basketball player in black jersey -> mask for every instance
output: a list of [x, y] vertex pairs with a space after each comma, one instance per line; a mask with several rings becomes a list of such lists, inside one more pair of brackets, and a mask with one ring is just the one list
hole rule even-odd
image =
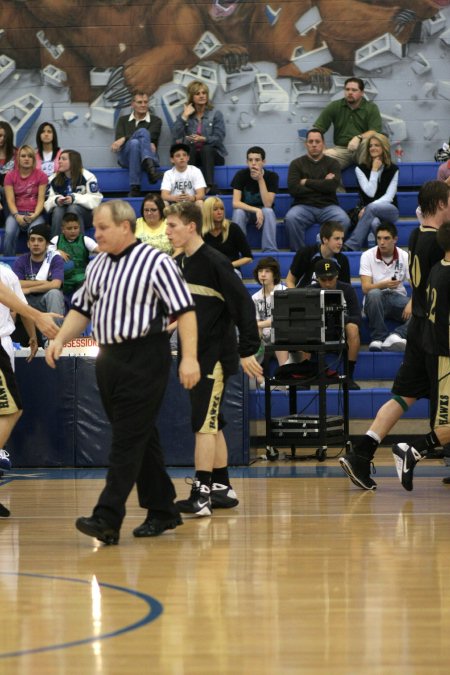
[[399, 479], [403, 487], [409, 491], [413, 489], [413, 471], [416, 464], [432, 449], [450, 442], [450, 418], [449, 413], [450, 391], [450, 356], [449, 333], [450, 301], [450, 220], [442, 224], [436, 235], [436, 240], [445, 253], [444, 258], [434, 265], [429, 275], [427, 285], [427, 316], [424, 324], [423, 345], [425, 352], [425, 361], [430, 381], [430, 425], [432, 430], [413, 446], [406, 443], [395, 444], [392, 449]]
[[[379, 445], [402, 415], [419, 398], [429, 397], [430, 383], [426, 363], [423, 336], [426, 321], [427, 305], [426, 287], [429, 274], [435, 263], [442, 259], [444, 253], [436, 240], [436, 234], [441, 225], [450, 218], [450, 187], [439, 181], [429, 181], [421, 187], [418, 200], [424, 217], [422, 225], [412, 232], [409, 243], [409, 265], [412, 290], [412, 315], [407, 335], [407, 342], [403, 361], [396, 376], [392, 389], [392, 398], [380, 408], [370, 428], [352, 451], [339, 460], [342, 467], [355, 485], [366, 490], [376, 490], [376, 484], [370, 474], [372, 460]], [[428, 434], [428, 447], [433, 447], [434, 437]], [[404, 461], [399, 456], [398, 461]]]

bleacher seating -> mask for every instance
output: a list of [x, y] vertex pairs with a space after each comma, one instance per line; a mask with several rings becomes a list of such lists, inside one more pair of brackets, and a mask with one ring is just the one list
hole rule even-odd
[[[423, 183], [436, 177], [438, 164], [434, 162], [424, 162], [412, 163], [406, 162], [399, 164], [399, 186], [398, 199], [400, 218], [397, 224], [399, 232], [399, 245], [406, 248], [411, 230], [418, 225], [415, 216], [417, 204], [417, 191]], [[395, 353], [371, 353], [363, 349], [359, 355], [354, 376], [356, 381], [389, 381], [393, 379], [403, 356]], [[279, 251], [273, 253], [280, 263], [282, 278], [286, 277], [293, 255], [288, 249], [283, 219], [292, 202], [287, 190], [288, 165], [267, 165], [269, 169], [276, 171], [281, 179], [274, 209], [279, 220], [277, 231]], [[100, 189], [107, 200], [118, 197], [127, 199], [139, 216], [142, 198], [126, 198], [129, 188], [128, 171], [118, 168], [92, 168], [98, 180]], [[370, 387], [362, 390], [350, 392], [350, 415], [356, 419], [372, 419], [381, 405], [390, 398], [389, 388]], [[254, 253], [254, 260], [242, 268], [243, 277], [249, 293], [253, 293], [260, 288], [253, 280], [253, 270], [259, 259], [268, 254], [260, 252], [261, 232], [250, 226], [247, 231], [247, 236]], [[227, 218], [232, 216], [231, 179], [242, 166], [216, 167], [215, 177], [221, 198], [225, 204]], [[357, 198], [355, 173], [350, 167], [343, 172], [343, 181], [348, 193], [338, 193], [339, 204], [347, 211], [355, 205]], [[298, 391], [298, 409], [310, 414], [317, 414], [318, 401], [317, 390]], [[250, 419], [264, 419], [264, 393], [258, 390], [250, 392]], [[358, 279], [360, 253], [347, 253], [354, 285], [359, 298], [362, 299], [361, 285]], [[286, 392], [273, 392], [273, 416], [286, 414]], [[405, 414], [406, 418], [428, 418], [428, 401], [419, 401]], [[331, 389], [327, 393], [329, 414], [336, 414], [342, 402], [337, 390]], [[319, 229], [318, 224], [308, 229], [305, 242], [310, 245], [316, 242]], [[159, 191], [160, 184], [150, 185], [144, 176], [142, 184], [142, 193]], [[361, 333], [362, 344], [369, 344], [368, 321], [364, 318]], [[18, 252], [26, 251], [26, 237], [20, 237]], [[4, 230], [0, 230], [0, 250], [2, 250]], [[0, 258], [4, 262], [11, 265], [14, 259]], [[395, 325], [388, 322], [392, 329]]]
[[[404, 162], [399, 165], [399, 188], [405, 188], [409, 190], [417, 189], [426, 181], [435, 178], [439, 164], [435, 162]], [[92, 168], [93, 172], [97, 177], [100, 188], [104, 194], [117, 193], [127, 193], [129, 189], [128, 170], [119, 168]], [[237, 171], [244, 167], [240, 165], [229, 165], [215, 168], [215, 179], [219, 190], [229, 190], [232, 179]], [[288, 165], [267, 165], [267, 169], [277, 172], [280, 178], [279, 187], [281, 191], [287, 190]], [[356, 188], [357, 184], [353, 168], [346, 168], [343, 173], [343, 183], [346, 188]], [[153, 185], [149, 184], [145, 176], [142, 183], [142, 190], [154, 191], [159, 189], [160, 183]], [[171, 167], [163, 167], [164, 170]]]
[[[399, 228], [399, 246], [406, 246], [411, 232], [416, 225], [415, 213], [417, 205], [417, 190], [423, 182], [435, 178], [439, 164], [434, 162], [406, 163], [399, 164], [399, 186], [398, 199], [400, 218], [397, 224]], [[279, 220], [277, 230], [277, 242], [280, 250], [289, 248], [283, 220], [292, 203], [292, 198], [287, 192], [288, 165], [268, 165], [268, 169], [275, 170], [280, 176], [279, 191], [276, 198], [274, 209]], [[98, 179], [100, 188], [107, 198], [126, 195], [129, 189], [127, 170], [119, 168], [94, 168], [93, 171]], [[230, 184], [234, 175], [242, 166], [230, 166], [216, 167], [215, 172], [216, 183], [225, 206], [226, 215], [229, 219], [232, 214], [232, 198]], [[343, 209], [348, 211], [357, 203], [356, 180], [353, 168], [348, 168], [343, 173], [343, 183], [350, 192], [338, 194], [338, 200]], [[261, 231], [248, 226], [247, 235], [251, 249], [258, 249], [261, 245]], [[306, 236], [306, 244], [314, 244], [320, 227], [316, 225], [308, 229]], [[142, 184], [142, 192], [159, 190], [160, 184], [150, 185], [144, 176]], [[142, 198], [129, 198], [135, 210], [139, 215]]]

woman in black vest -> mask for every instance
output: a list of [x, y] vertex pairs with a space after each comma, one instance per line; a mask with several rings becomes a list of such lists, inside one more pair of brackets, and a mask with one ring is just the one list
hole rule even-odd
[[359, 202], [360, 210], [358, 214], [358, 221], [349, 238], [345, 243], [348, 250], [360, 250], [367, 245], [367, 236], [372, 229], [373, 233], [382, 220], [395, 223], [399, 216], [396, 197], [398, 178], [398, 167], [391, 161], [390, 152], [390, 146], [388, 138], [381, 134], [375, 133], [369, 137], [365, 154], [361, 163], [356, 167], [355, 171], [359, 186]]

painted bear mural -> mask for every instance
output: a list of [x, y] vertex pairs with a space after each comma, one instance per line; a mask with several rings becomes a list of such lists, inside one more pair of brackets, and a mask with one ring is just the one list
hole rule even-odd
[[[125, 102], [132, 90], [143, 90], [152, 93], [171, 79], [175, 69], [191, 68], [200, 61], [192, 49], [206, 30], [212, 32], [223, 46], [207, 58], [222, 64], [228, 72], [232, 72], [248, 61], [269, 61], [277, 64], [278, 76], [313, 81], [332, 71], [347, 75], [352, 73], [355, 50], [387, 32], [394, 34], [401, 43], [407, 43], [420, 21], [432, 17], [442, 8], [450, 5], [450, 0], [301, 0], [294, 2], [282, 0], [269, 6], [267, 2], [239, 0], [216, 0], [206, 3], [196, 0], [104, 0], [0, 0], [2, 37], [1, 52], [15, 59], [18, 68], [33, 69], [51, 64], [66, 71], [73, 101], [91, 101], [89, 71], [93, 68], [115, 68], [106, 91], [111, 100]], [[325, 68], [302, 72], [291, 60], [295, 50], [306, 53], [319, 47], [325, 41], [334, 60]], [[301, 36], [295, 26], [298, 19], [315, 6], [320, 11], [321, 23]], [[42, 30], [49, 44], [64, 46], [64, 51], [56, 59], [39, 41], [35, 34]]]

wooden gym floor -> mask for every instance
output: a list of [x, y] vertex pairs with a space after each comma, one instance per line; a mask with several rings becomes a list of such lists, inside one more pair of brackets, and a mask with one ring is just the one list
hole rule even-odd
[[[11, 517], [0, 521], [0, 572], [1, 594], [0, 674], [167, 675], [265, 674], [346, 675], [421, 675], [448, 674], [450, 665], [450, 487], [440, 482], [450, 471], [441, 461], [423, 461], [415, 470], [415, 490], [409, 494], [400, 487], [388, 450], [382, 450], [377, 463], [377, 492], [364, 492], [353, 486], [332, 458], [324, 463], [262, 462], [232, 471], [233, 484], [242, 503], [231, 511], [216, 511], [210, 519], [185, 519], [185, 525], [156, 539], [135, 540], [130, 531], [144, 519], [133, 492], [118, 546], [107, 547], [75, 531], [74, 518], [89, 514], [103, 483], [103, 470], [12, 470], [0, 483], [0, 501], [11, 509]], [[180, 497], [189, 491], [183, 480], [190, 470], [171, 470]]]

